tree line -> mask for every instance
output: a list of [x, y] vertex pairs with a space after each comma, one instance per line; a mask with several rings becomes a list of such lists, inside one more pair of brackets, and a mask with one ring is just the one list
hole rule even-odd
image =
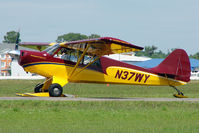
[[[173, 48], [167, 51], [169, 52], [165, 53], [160, 50], [157, 49], [159, 48], [153, 45], [151, 46], [145, 46], [143, 51], [139, 51], [134, 54], [137, 56], [146, 56], [152, 58], [164, 58], [168, 56], [172, 51], [176, 49], [177, 48]], [[56, 42], [57, 42], [61, 43], [59, 42], [69, 41], [73, 41], [87, 39], [98, 38], [101, 36], [97, 34], [92, 34], [88, 36], [80, 33], [66, 33], [68, 34], [64, 34], [57, 37]], [[15, 43], [17, 39], [17, 32], [15, 31], [9, 31], [9, 33], [8, 31], [4, 37], [3, 43]], [[192, 58], [199, 59], [199, 52], [196, 53], [192, 55], [192, 54], [188, 57]], [[20, 38], [19, 41], [20, 42], [21, 42]]]

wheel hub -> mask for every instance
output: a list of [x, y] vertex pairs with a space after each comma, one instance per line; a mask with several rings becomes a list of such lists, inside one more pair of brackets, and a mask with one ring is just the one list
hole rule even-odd
[[60, 92], [59, 88], [54, 88], [53, 92], [54, 92], [57, 96]]

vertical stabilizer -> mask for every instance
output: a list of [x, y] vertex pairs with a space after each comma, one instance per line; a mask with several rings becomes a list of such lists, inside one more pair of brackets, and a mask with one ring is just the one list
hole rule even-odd
[[175, 78], [173, 79], [180, 80], [185, 82], [189, 82], [190, 80], [191, 70], [189, 58], [186, 52], [182, 49], [175, 49], [171, 54], [167, 56], [165, 60], [164, 60], [157, 66], [150, 69], [157, 73], [161, 75], [166, 76], [170, 78]]

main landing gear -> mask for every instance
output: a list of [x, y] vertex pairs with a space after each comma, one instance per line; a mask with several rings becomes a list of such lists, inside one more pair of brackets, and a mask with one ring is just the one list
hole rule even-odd
[[[49, 96], [54, 97], [60, 97], [62, 95], [63, 89], [59, 84], [51, 84], [48, 90], [44, 90], [44, 92], [49, 92]], [[34, 92], [37, 93], [42, 93], [42, 88], [44, 84], [37, 84], [34, 89]]]
[[34, 92], [34, 94], [35, 96], [40, 95], [38, 96], [43, 95], [45, 98], [46, 96], [49, 97], [47, 96], [54, 97], [60, 97], [65, 96], [61, 93], [63, 93], [63, 89], [62, 86], [56, 83], [55, 84], [51, 84], [48, 89], [42, 90], [42, 87], [45, 85], [42, 83], [38, 84], [37, 84], [34, 89], [35, 94]]
[[170, 86], [172, 87], [179, 93], [177, 94], [173, 94], [174, 97], [179, 98], [189, 98], [186, 96], [184, 96], [183, 92], [182, 92], [174, 86]]
[[48, 89], [41, 90], [43, 89], [41, 88], [45, 85], [42, 83], [38, 84], [37, 84], [34, 89], [34, 93], [22, 93], [24, 94], [20, 93], [17, 93], [18, 96], [27, 97], [75, 97], [72, 95], [61, 94], [63, 93], [63, 89], [62, 86], [56, 83], [52, 84], [48, 87]]

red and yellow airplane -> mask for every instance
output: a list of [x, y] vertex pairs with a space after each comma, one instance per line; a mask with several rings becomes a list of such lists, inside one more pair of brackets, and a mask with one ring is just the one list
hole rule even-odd
[[[26, 95], [33, 96], [45, 96], [57, 97], [62, 96], [63, 88], [68, 82], [81, 83], [92, 83], [115, 84], [142, 85], [161, 86], [170, 86], [174, 88], [179, 93], [173, 95], [176, 97], [185, 97], [181, 91], [174, 86], [184, 85], [190, 81], [190, 64], [189, 59], [187, 54], [184, 50], [180, 49], [175, 50], [161, 63], [157, 66], [153, 68], [148, 69], [139, 67], [105, 57], [102, 57], [105, 55], [128, 52], [139, 51], [143, 49], [143, 48], [119, 39], [108, 37], [102, 37], [94, 39], [57, 43], [19, 43], [20, 46], [35, 47], [41, 51], [32, 51], [20, 50], [10, 51], [9, 54], [13, 57], [17, 58], [19, 63], [24, 69], [26, 72], [35, 73], [46, 77], [45, 82], [37, 85], [34, 89], [34, 93], [29, 93]], [[47, 47], [47, 48], [42, 51], [43, 47]], [[20, 95], [24, 96], [27, 94], [22, 94]]]

